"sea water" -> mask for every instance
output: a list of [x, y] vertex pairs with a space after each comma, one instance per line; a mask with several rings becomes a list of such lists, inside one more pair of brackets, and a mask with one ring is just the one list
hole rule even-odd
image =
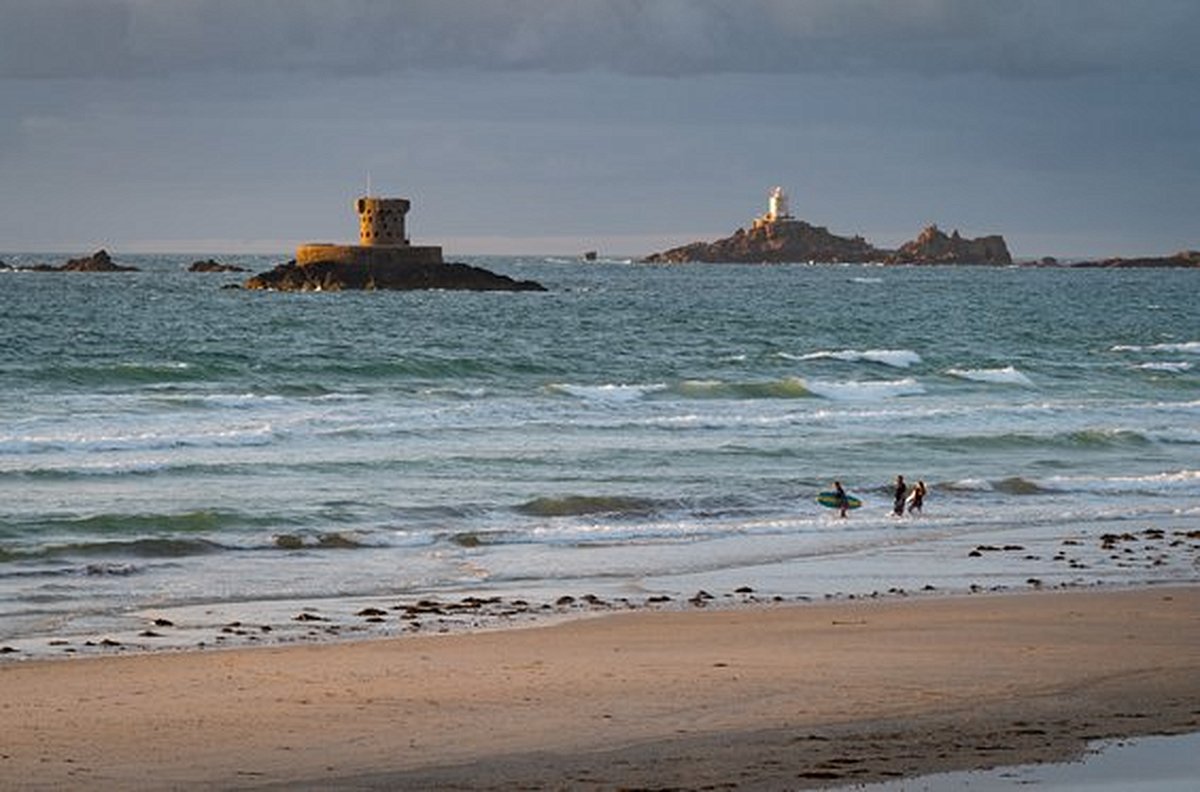
[[[453, 595], [601, 594], [631, 599], [744, 589], [775, 598], [1196, 581], [1200, 576], [1200, 271], [800, 265], [649, 265], [524, 257], [468, 259], [492, 270], [544, 283], [548, 293], [383, 292], [275, 293], [229, 289], [247, 275], [187, 273], [190, 257], [128, 256], [142, 272], [118, 274], [0, 272], [0, 642], [110, 630], [157, 609]], [[922, 515], [891, 516], [891, 484], [899, 473], [930, 488]], [[813, 500], [836, 479], [865, 502], [844, 521]], [[225, 260], [262, 272], [277, 260], [242, 255]], [[3, 255], [11, 265], [56, 258]]]

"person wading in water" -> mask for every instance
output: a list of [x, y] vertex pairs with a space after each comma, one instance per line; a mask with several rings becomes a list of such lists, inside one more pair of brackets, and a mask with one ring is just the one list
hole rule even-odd
[[904, 480], [903, 475], [898, 475], [896, 481], [894, 495], [893, 515], [900, 516], [904, 515], [905, 498], [907, 491], [907, 487]]
[[848, 514], [849, 504], [849, 498], [840, 481], [835, 481], [834, 485], [837, 501], [837, 506], [840, 518], [846, 518]]

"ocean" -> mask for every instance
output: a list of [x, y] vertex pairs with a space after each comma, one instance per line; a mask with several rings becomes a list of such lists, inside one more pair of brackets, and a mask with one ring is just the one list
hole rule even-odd
[[[1200, 273], [1193, 271], [798, 265], [648, 265], [535, 257], [467, 257], [460, 260], [548, 286], [548, 293], [265, 293], [223, 288], [248, 275], [186, 273], [191, 256], [124, 256], [143, 272], [123, 274], [0, 272], [0, 642], [13, 656], [426, 631], [615, 607], [688, 607], [742, 602], [1196, 582], [1200, 576]], [[922, 514], [891, 516], [891, 486], [898, 473], [929, 486]], [[836, 479], [865, 503], [843, 520], [813, 500]], [[228, 255], [220, 260], [263, 272], [280, 258]], [[0, 255], [12, 265], [67, 257]]]

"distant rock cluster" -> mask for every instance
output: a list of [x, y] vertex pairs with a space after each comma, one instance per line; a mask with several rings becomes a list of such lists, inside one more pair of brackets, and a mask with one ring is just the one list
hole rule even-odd
[[113, 262], [106, 250], [101, 249], [90, 256], [68, 260], [65, 264], [57, 266], [48, 264], [38, 264], [22, 267], [10, 267], [0, 262], [0, 268], [14, 270], [40, 272], [135, 272], [140, 270], [136, 267], [119, 265]]
[[1178, 252], [1174, 255], [1163, 257], [1112, 258], [1100, 260], [1076, 262], [1069, 266], [1075, 267], [1092, 268], [1145, 268], [1168, 267], [1200, 268], [1200, 251], [1192, 250]]
[[948, 236], [934, 225], [926, 227], [915, 240], [906, 243], [896, 250], [877, 248], [860, 236], [842, 237], [803, 221], [789, 220], [757, 224], [749, 230], [740, 228], [731, 236], [711, 243], [697, 242], [650, 255], [644, 260], [651, 263], [722, 262], [741, 263], [790, 262], [916, 264], [1012, 265], [1012, 259], [1003, 236], [995, 235], [972, 239], [961, 237], [957, 230]]
[[906, 264], [975, 264], [1007, 266], [1013, 263], [1005, 241], [999, 234], [970, 239], [962, 238], [957, 230], [948, 236], [934, 225], [930, 225], [921, 231], [916, 239], [906, 243], [893, 253], [885, 257], [885, 263]]
[[[420, 263], [410, 262], [395, 266], [385, 266], [339, 262], [314, 262], [300, 266], [293, 260], [250, 278], [244, 284], [245, 289], [289, 291], [399, 290], [538, 291], [546, 291], [545, 287], [533, 281], [516, 279], [462, 263]], [[43, 272], [138, 272], [138, 267], [117, 265], [103, 249], [87, 257], [72, 259], [61, 265], [44, 264], [16, 267], [0, 262], [0, 270]], [[208, 259], [193, 262], [186, 271], [193, 273], [246, 273], [244, 268]]]

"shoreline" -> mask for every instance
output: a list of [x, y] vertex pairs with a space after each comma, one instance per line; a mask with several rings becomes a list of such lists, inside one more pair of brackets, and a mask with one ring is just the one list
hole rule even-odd
[[307, 644], [38, 660], [0, 664], [0, 695], [10, 736], [0, 754], [0, 778], [21, 779], [21, 788], [121, 787], [466, 788], [672, 786], [765, 789], [831, 786], [948, 771], [1070, 759], [1094, 739], [1200, 731], [1200, 585], [878, 599], [624, 612], [507, 629]]
[[[886, 546], [840, 554], [834, 575], [821, 555], [807, 557], [798, 545], [787, 552], [786, 538], [775, 541], [771, 550], [784, 555], [777, 560], [633, 579], [601, 576], [536, 583], [528, 581], [419, 589], [389, 594], [292, 595], [264, 598], [146, 603], [120, 610], [84, 612], [55, 620], [50, 612], [34, 616], [40, 623], [22, 624], [20, 614], [10, 618], [0, 639], [0, 665], [46, 659], [329, 643], [540, 626], [566, 620], [645, 610], [657, 612], [902, 599], [914, 599], [1062, 591], [1118, 591], [1130, 588], [1200, 585], [1200, 531], [1171, 527], [1120, 533], [1094, 528], [1031, 534], [1020, 527], [981, 535], [972, 531], [913, 546], [911, 540], [924, 539], [935, 524], [913, 523], [893, 532], [896, 552], [885, 559]], [[947, 558], [963, 558], [946, 567]]]

